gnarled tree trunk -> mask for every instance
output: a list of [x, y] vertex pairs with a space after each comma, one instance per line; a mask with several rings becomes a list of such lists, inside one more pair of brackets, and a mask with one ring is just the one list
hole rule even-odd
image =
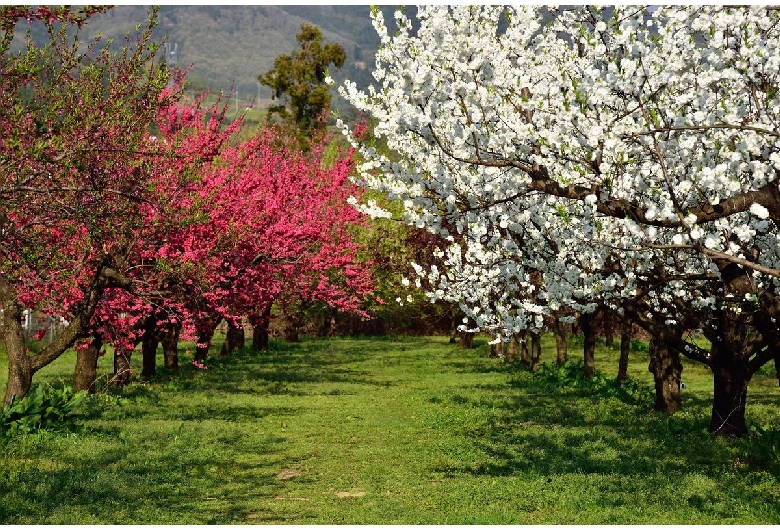
[[132, 350], [123, 350], [119, 349], [115, 351], [114, 362], [114, 375], [111, 381], [112, 384], [119, 387], [129, 384], [132, 372], [130, 360], [132, 355]]
[[776, 377], [778, 381], [778, 385], [780, 385], [780, 350], [775, 354], [774, 359], [774, 364], [776, 373]]
[[649, 350], [650, 360], [648, 370], [653, 373], [656, 397], [653, 410], [659, 412], [673, 414], [682, 407], [681, 396], [681, 373], [683, 368], [680, 356], [676, 351], [668, 347], [660, 341], [654, 338], [650, 341]]
[[245, 343], [245, 332], [243, 328], [235, 324], [231, 321], [227, 322], [228, 327], [225, 340], [219, 356], [226, 356], [235, 351], [244, 347]]
[[272, 303], [269, 303], [264, 307], [262, 315], [250, 317], [250, 323], [253, 327], [252, 349], [255, 351], [267, 350], [269, 345], [269, 327], [272, 308]]
[[463, 332], [458, 332], [459, 339], [457, 345], [460, 348], [469, 349], [473, 348], [473, 342], [475, 333]]
[[568, 353], [568, 347], [566, 337], [566, 331], [565, 324], [560, 321], [558, 314], [553, 314], [553, 322], [552, 329], [556, 343], [556, 362], [559, 367], [566, 362]]
[[283, 307], [283, 318], [284, 320], [283, 331], [284, 341], [294, 343], [300, 341], [299, 331], [304, 321], [304, 315], [302, 310], [295, 303], [294, 305]]
[[748, 387], [752, 375], [748, 373], [746, 363], [722, 352], [714, 352], [712, 367], [714, 379], [714, 394], [710, 427], [710, 432], [725, 436], [743, 436], [748, 433], [745, 417], [745, 409]]
[[517, 335], [513, 335], [510, 341], [506, 347], [506, 352], [505, 354], [508, 361], [514, 361], [518, 355], [519, 343]]
[[602, 312], [602, 324], [605, 341], [605, 346], [610, 349], [614, 343], [614, 337], [615, 333], [614, 324], [616, 320], [611, 309], [605, 308]]
[[164, 365], [166, 369], [173, 370], [179, 370], [178, 357], [178, 346], [179, 336], [181, 329], [181, 324], [176, 323], [161, 333], [160, 340], [163, 348], [164, 360]]
[[520, 333], [518, 340], [520, 348], [520, 363], [524, 368], [529, 369], [531, 365], [530, 356], [529, 331], [524, 331]]
[[[777, 324], [767, 327], [762, 317], [753, 318], [744, 312], [733, 311], [729, 308], [722, 308], [715, 315], [715, 325], [704, 331], [711, 344], [709, 364], [713, 374], [713, 386], [712, 415], [710, 419], [710, 432], [723, 436], [744, 436], [747, 432], [747, 424], [745, 420], [745, 405], [747, 401], [748, 384], [754, 373], [760, 366], [759, 359], [750, 360], [754, 353], [769, 361], [777, 345]], [[741, 297], [746, 288], [740, 289], [744, 284], [750, 286], [749, 277], [736, 275], [728, 284], [729, 291]], [[771, 342], [764, 352], [758, 352], [759, 344], [756, 323], [767, 341]]]
[[[101, 267], [95, 273], [82, 301], [75, 314], [70, 317], [69, 322], [51, 342], [35, 355], [28, 355], [22, 324], [22, 307], [17, 303], [18, 295], [0, 274], [0, 302], [3, 310], [1, 334], [8, 358], [8, 378], [4, 400], [5, 405], [10, 404], [14, 396], [20, 399], [27, 395], [32, 385], [32, 378], [36, 372], [56, 359], [71, 346], [82, 334], [100, 301], [103, 290], [108, 282], [107, 277], [108, 268]], [[114, 272], [114, 277], [120, 277]]]
[[208, 355], [208, 352], [211, 341], [218, 325], [221, 320], [221, 317], [215, 315], [209, 318], [202, 318], [196, 325], [197, 340], [196, 349], [194, 356], [194, 360], [199, 361], [204, 361]]
[[90, 344], [87, 348], [77, 350], [76, 366], [74, 370], [73, 383], [73, 391], [86, 391], [90, 394], [96, 393], [96, 384], [98, 360], [103, 344], [102, 335], [95, 333]]
[[715, 327], [708, 330], [708, 337], [712, 345], [710, 364], [713, 374], [714, 393], [710, 426], [710, 432], [723, 436], [744, 436], [748, 433], [745, 416], [745, 408], [749, 381], [754, 373], [750, 365], [750, 359], [754, 346], [755, 332], [752, 324], [744, 314], [735, 312], [724, 308], [717, 314]]
[[[710, 426], [710, 432], [723, 436], [743, 436], [747, 434], [745, 411], [749, 380], [758, 368], [773, 357], [780, 348], [777, 323], [771, 315], [777, 316], [778, 304], [771, 292], [761, 294], [760, 299], [765, 311], [752, 312], [749, 307], [735, 312], [735, 307], [723, 306], [716, 311], [712, 322], [703, 329], [712, 346], [710, 352], [709, 364], [713, 374], [714, 393]], [[746, 293], [755, 293], [755, 287], [750, 273], [736, 264], [716, 261], [724, 282], [724, 290], [735, 302], [744, 300]], [[764, 340], [768, 343], [764, 349]]]
[[538, 370], [541, 360], [541, 334], [534, 332], [530, 332], [530, 370], [534, 371]]
[[21, 399], [28, 393], [32, 385], [32, 379], [35, 372], [31, 360], [27, 354], [22, 324], [22, 308], [16, 302], [10, 302], [5, 304], [2, 316], [3, 320], [2, 330], [3, 340], [8, 357], [8, 379], [4, 401], [4, 405], [9, 405], [15, 397]]

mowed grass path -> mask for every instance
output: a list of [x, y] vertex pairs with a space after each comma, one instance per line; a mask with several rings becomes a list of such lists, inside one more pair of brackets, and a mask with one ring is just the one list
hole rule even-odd
[[[720, 439], [707, 434], [711, 380], [703, 368], [686, 364], [685, 410], [672, 417], [648, 412], [652, 402], [640, 407], [612, 398], [541, 385], [530, 375], [489, 357], [484, 339], [475, 350], [456, 349], [445, 338], [307, 339], [298, 344], [273, 343], [269, 353], [239, 353], [226, 362], [213, 362], [206, 372], [187, 365], [179, 374], [162, 374], [150, 382], [137, 381], [103, 402], [102, 411], [84, 419], [75, 431], [19, 436], [0, 451], [0, 523], [123, 524], [289, 523], [293, 524], [626, 523], [687, 524], [745, 523], [780, 524], [780, 464], [777, 460], [780, 390], [767, 373], [757, 376], [751, 387], [748, 421], [765, 429], [743, 440]], [[69, 380], [74, 358], [66, 356], [40, 374], [39, 381]], [[646, 353], [632, 353], [631, 376], [650, 385]], [[597, 352], [599, 369], [611, 377], [617, 369], [616, 352], [602, 348]], [[543, 360], [553, 360], [552, 340], [545, 339]], [[571, 358], [580, 356], [572, 345]]]

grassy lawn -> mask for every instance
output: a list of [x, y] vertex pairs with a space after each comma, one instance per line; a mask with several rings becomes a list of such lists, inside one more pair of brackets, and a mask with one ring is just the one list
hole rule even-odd
[[[557, 523], [580, 524], [780, 524], [780, 390], [771, 370], [756, 375], [750, 389], [747, 417], [755, 432], [743, 440], [720, 439], [707, 434], [712, 379], [706, 368], [687, 363], [682, 377], [686, 383], [684, 410], [672, 417], [648, 412], [652, 401], [638, 406], [582, 388], [556, 388], [489, 356], [484, 338], [474, 350], [458, 350], [442, 338], [307, 339], [297, 345], [273, 342], [269, 353], [238, 353], [227, 362], [211, 362], [207, 372], [186, 365], [179, 374], [162, 374], [150, 382], [137, 382], [100, 400], [101, 407], [70, 431], [19, 436], [0, 449], [0, 522], [19, 524], [197, 524], [220, 523], [362, 524]], [[67, 355], [41, 372], [36, 381], [69, 381], [74, 359]], [[630, 375], [650, 387], [646, 352], [632, 352]], [[617, 371], [617, 351], [601, 348], [597, 353], [598, 369], [611, 378]], [[542, 361], [554, 360], [554, 342], [546, 336]], [[0, 383], [4, 388], [6, 359], [0, 360]], [[580, 357], [573, 344], [570, 357]]]

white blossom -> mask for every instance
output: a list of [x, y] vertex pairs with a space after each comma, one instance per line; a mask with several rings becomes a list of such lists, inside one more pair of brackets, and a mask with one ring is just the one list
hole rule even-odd
[[767, 219], [769, 216], [769, 211], [763, 206], [754, 202], [750, 207], [750, 213], [761, 219]]
[[[444, 268], [414, 266], [417, 281], [427, 286], [429, 299], [457, 302], [468, 317], [463, 325], [507, 333], [543, 326], [542, 318], [552, 310], [592, 311], [596, 302], [620, 306], [620, 300], [633, 298], [652, 273], [691, 280], [658, 283], [649, 314], [659, 322], [679, 320], [668, 304], [675, 297], [691, 308], [715, 308], [716, 300], [700, 277], [720, 274], [712, 254], [743, 260], [758, 248], [757, 265], [780, 270], [780, 240], [770, 211], [749, 196], [778, 185], [780, 166], [780, 97], [775, 87], [780, 64], [780, 12], [757, 9], [729, 9], [719, 6], [660, 7], [649, 14], [630, 6], [615, 6], [613, 14], [593, 23], [581, 6], [557, 10], [548, 25], [532, 5], [506, 9], [494, 6], [420, 6], [418, 31], [405, 14], [397, 14], [398, 32], [391, 37], [378, 10], [372, 16], [382, 44], [376, 56], [375, 85], [362, 92], [346, 81], [339, 92], [375, 122], [374, 135], [386, 143], [392, 157], [355, 140], [342, 122], [339, 126], [362, 156], [357, 182], [402, 203], [404, 221], [442, 236], [449, 244], [435, 251]], [[546, 185], [578, 190], [576, 197], [564, 198], [538, 186], [544, 177]], [[355, 206], [373, 216], [390, 216], [375, 201]], [[755, 283], [768, 286], [779, 283], [759, 272]], [[608, 262], [623, 272], [619, 277], [603, 272]], [[728, 207], [734, 211], [719, 217], [713, 214]], [[617, 216], [617, 206], [633, 210]]]

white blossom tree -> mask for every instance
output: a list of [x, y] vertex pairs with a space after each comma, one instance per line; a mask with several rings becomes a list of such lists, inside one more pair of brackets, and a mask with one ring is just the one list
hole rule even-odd
[[[451, 244], [442, 250], [446, 270], [417, 270], [427, 281], [430, 299], [456, 300], [479, 329], [508, 333], [541, 326], [545, 313], [565, 307], [587, 312], [600, 302], [627, 312], [667, 349], [703, 362], [713, 370], [715, 395], [710, 430], [723, 435], [744, 435], [747, 385], [755, 371], [780, 353], [780, 336], [775, 318], [779, 311], [780, 132], [780, 12], [763, 7], [695, 7], [647, 9], [634, 7], [561, 9], [435, 6], [418, 9], [419, 30], [403, 12], [396, 13], [397, 34], [389, 36], [380, 11], [373, 11], [374, 24], [382, 40], [374, 73], [377, 85], [362, 93], [348, 81], [340, 90], [346, 98], [376, 121], [375, 131], [398, 156], [391, 160], [366, 145], [359, 145], [366, 162], [360, 169], [363, 184], [404, 202], [406, 221], [443, 235]], [[706, 351], [685, 338], [687, 330], [700, 328], [713, 347]]]

